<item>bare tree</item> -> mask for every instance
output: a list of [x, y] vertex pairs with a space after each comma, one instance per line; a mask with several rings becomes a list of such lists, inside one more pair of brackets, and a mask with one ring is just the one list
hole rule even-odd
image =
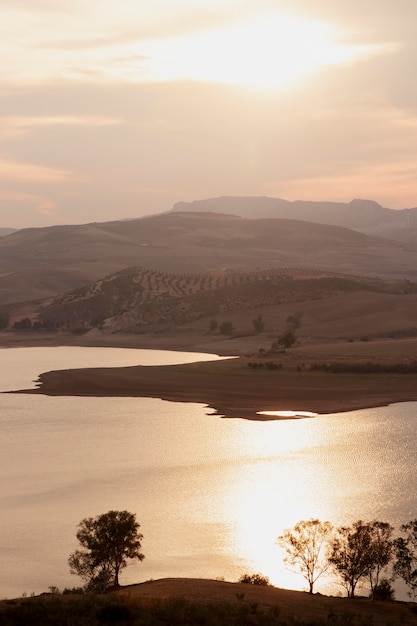
[[313, 586], [318, 579], [329, 567], [330, 563], [328, 558], [329, 548], [329, 542], [332, 535], [333, 526], [330, 522], [322, 522], [317, 519], [312, 519], [305, 521], [301, 521], [296, 524], [294, 528], [285, 530], [283, 534], [277, 538], [277, 544], [287, 552], [284, 562], [298, 569], [307, 581], [309, 586], [309, 593], [313, 593]]

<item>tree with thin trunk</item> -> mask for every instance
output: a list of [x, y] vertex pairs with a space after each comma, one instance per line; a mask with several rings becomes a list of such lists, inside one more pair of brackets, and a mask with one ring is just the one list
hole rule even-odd
[[310, 520], [298, 522], [292, 529], [287, 529], [277, 539], [277, 544], [287, 552], [284, 562], [288, 564], [292, 567], [296, 567], [304, 577], [308, 583], [309, 587], [309, 593], [313, 593], [313, 588], [315, 583], [321, 575], [325, 573], [330, 564], [328, 559], [329, 545], [333, 528], [330, 522], [322, 522], [317, 519], [310, 519]]
[[349, 598], [354, 598], [357, 585], [363, 579], [369, 578], [373, 590], [377, 587], [380, 573], [388, 564], [392, 557], [392, 548], [391, 537], [392, 529], [389, 524], [377, 521], [365, 522], [358, 520], [349, 527], [339, 527], [333, 543], [330, 561], [340, 578]]
[[369, 571], [369, 580], [371, 588], [371, 597], [375, 600], [375, 592], [380, 588], [380, 575], [386, 568], [393, 558], [393, 544], [392, 535], [394, 528], [388, 523], [374, 520], [370, 523], [372, 536], [372, 554], [371, 563]]
[[102, 592], [112, 587], [119, 587], [119, 572], [126, 567], [128, 559], [136, 559], [142, 561], [145, 557], [140, 551], [143, 535], [138, 532], [140, 526], [136, 521], [136, 516], [128, 511], [109, 511], [108, 513], [84, 519], [80, 522], [76, 536], [84, 550], [78, 550], [71, 554], [69, 558], [70, 573], [80, 575], [86, 582], [86, 588], [89, 590]]
[[394, 549], [396, 558], [393, 569], [395, 574], [403, 579], [410, 590], [409, 594], [414, 600], [417, 595], [417, 518], [401, 526], [401, 530], [405, 536], [394, 539]]

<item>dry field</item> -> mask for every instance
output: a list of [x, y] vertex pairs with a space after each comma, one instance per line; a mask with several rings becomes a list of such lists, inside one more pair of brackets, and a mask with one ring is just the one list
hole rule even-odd
[[133, 601], [138, 598], [150, 600], [155, 599], [166, 599], [176, 597], [183, 597], [190, 601], [202, 603], [214, 603], [219, 602], [256, 604], [263, 608], [278, 606], [280, 618], [287, 618], [294, 617], [306, 620], [316, 618], [326, 619], [329, 615], [357, 617], [359, 621], [345, 623], [378, 626], [406, 624], [417, 624], [417, 615], [412, 613], [410, 606], [405, 603], [394, 603], [372, 602], [365, 598], [356, 599], [338, 598], [268, 587], [201, 579], [181, 579], [171, 578], [147, 582], [123, 588], [117, 593], [126, 596]]

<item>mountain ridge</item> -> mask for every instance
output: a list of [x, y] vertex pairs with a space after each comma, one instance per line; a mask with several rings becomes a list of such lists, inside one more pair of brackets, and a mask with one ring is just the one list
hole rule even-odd
[[280, 198], [275, 198], [264, 196], [222, 196], [188, 202], [182, 201], [175, 203], [172, 212], [201, 212], [205, 211], [234, 214], [251, 219], [258, 218], [269, 218], [292, 219], [317, 223], [341, 226], [355, 230], [361, 230], [369, 234], [382, 234], [391, 232], [391, 236], [405, 241], [410, 234], [407, 230], [411, 227], [417, 229], [417, 208], [408, 208], [395, 210], [382, 206], [374, 200], [360, 199], [354, 199], [348, 203], [325, 201], [290, 201]]

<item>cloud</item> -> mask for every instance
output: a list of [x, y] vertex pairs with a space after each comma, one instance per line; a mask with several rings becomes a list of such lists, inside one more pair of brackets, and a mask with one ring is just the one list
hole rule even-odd
[[26, 116], [0, 115], [0, 137], [7, 138], [16, 137], [34, 130], [50, 127], [83, 126], [91, 128], [118, 125], [123, 123], [121, 119], [117, 118], [102, 116], [90, 116], [86, 115], [80, 116], [62, 115], [50, 116], [46, 115], [40, 116]]
[[24, 163], [11, 160], [0, 156], [0, 181], [19, 183], [25, 182], [36, 183], [58, 183], [79, 180], [83, 178], [72, 172], [54, 168], [39, 165], [31, 163]]
[[140, 196], [147, 196], [168, 197], [177, 196], [181, 193], [181, 189], [169, 188], [163, 188], [140, 186], [133, 186], [125, 189], [126, 194], [136, 194]]

